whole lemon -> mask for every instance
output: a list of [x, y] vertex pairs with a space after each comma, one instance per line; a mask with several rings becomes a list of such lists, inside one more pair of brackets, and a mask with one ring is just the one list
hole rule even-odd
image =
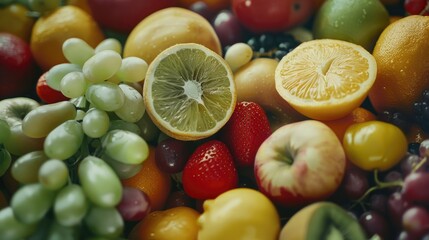
[[169, 47], [179, 43], [197, 43], [202, 45], [221, 55], [222, 51], [221, 45], [219, 39], [210, 23], [206, 19], [200, 15], [187, 9], [176, 7], [170, 7], [155, 12], [145, 18], [132, 30], [127, 39], [124, 46], [124, 57], [134, 56], [144, 59], [148, 64], [161, 52]]

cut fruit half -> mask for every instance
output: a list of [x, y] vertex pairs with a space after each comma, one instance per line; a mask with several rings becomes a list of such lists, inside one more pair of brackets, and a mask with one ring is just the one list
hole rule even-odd
[[310, 118], [318, 120], [331, 120], [338, 119], [345, 116], [361, 105], [367, 96], [370, 89], [375, 81], [377, 68], [376, 62], [373, 56], [361, 46], [341, 40], [325, 39], [318, 39], [305, 42], [300, 45], [281, 59], [276, 69], [275, 77], [276, 89], [283, 98], [294, 108], [302, 114]]
[[208, 137], [214, 134], [223, 127], [232, 115], [236, 102], [236, 90], [232, 72], [225, 60], [218, 54], [200, 44], [190, 43], [176, 44], [162, 52], [150, 63], [144, 83], [143, 92], [147, 112], [152, 120], [159, 129], [171, 137], [181, 140], [196, 140]]

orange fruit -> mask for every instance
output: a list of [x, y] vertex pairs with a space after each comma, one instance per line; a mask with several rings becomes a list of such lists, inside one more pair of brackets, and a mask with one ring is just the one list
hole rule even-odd
[[[209, 8], [215, 11], [219, 11], [220, 10], [229, 8], [231, 4], [232, 0], [203, 0], [201, 1], [205, 3], [206, 3]], [[188, 8], [193, 4], [197, 2], [200, 2], [201, 0], [178, 0], [178, 3], [182, 6], [186, 8]]]
[[167, 240], [176, 239], [197, 240], [198, 228], [197, 218], [201, 215], [195, 209], [182, 206], [175, 207], [165, 210], [152, 212], [136, 225], [130, 233], [129, 238], [131, 240], [137, 240], [141, 239], [148, 240]]
[[92, 14], [91, 9], [88, 3], [88, 0], [68, 0], [68, 3], [66, 4], [76, 6], [80, 8], [90, 14]]
[[6, 32], [11, 33], [21, 38], [27, 42], [30, 42], [30, 38], [33, 26], [35, 22], [35, 19], [29, 15], [30, 11], [23, 5], [18, 3], [14, 3], [0, 8], [0, 32]]
[[123, 186], [135, 187], [141, 190], [146, 193], [149, 197], [152, 211], [159, 210], [163, 209], [169, 195], [171, 188], [171, 180], [170, 175], [160, 170], [157, 165], [155, 161], [155, 147], [151, 146], [149, 148], [149, 154], [148, 158], [144, 161], [141, 170], [137, 174], [130, 178], [122, 180]]
[[413, 103], [418, 100], [425, 89], [429, 89], [429, 61], [427, 61], [427, 52], [429, 52], [429, 16], [410, 15], [395, 21], [385, 28], [381, 34], [374, 48], [373, 55], [376, 60], [378, 69], [376, 80], [369, 93], [369, 98], [375, 110], [380, 113], [385, 110], [396, 111], [412, 115], [413, 113]]
[[95, 21], [87, 12], [75, 6], [68, 5], [59, 8], [47, 15], [40, 17], [36, 22], [33, 28], [30, 44], [31, 49], [36, 62], [42, 69], [46, 71], [58, 64], [67, 62], [67, 61], [62, 52], [62, 45], [65, 40], [73, 37], [80, 38], [85, 41], [91, 46], [95, 48], [101, 41], [105, 39], [104, 34]]
[[372, 120], [376, 120], [376, 115], [370, 111], [362, 107], [357, 107], [359, 108], [354, 109], [351, 113], [344, 117], [339, 119], [328, 121], [323, 121], [323, 124], [324, 123], [330, 127], [335, 133], [341, 142], [342, 142], [345, 133], [347, 128], [350, 126], [355, 123], [359, 123], [368, 121]]
[[374, 57], [360, 45], [340, 40], [326, 39], [318, 39], [301, 43], [301, 44], [282, 58], [275, 70], [275, 77], [276, 89], [281, 96], [297, 111], [307, 117], [317, 120], [332, 120], [344, 117], [362, 104], [366, 97], [375, 80], [377, 70], [377, 66]]
[[160, 53], [167, 48], [179, 43], [196, 43], [204, 46], [221, 55], [222, 51], [221, 45], [218, 36], [210, 23], [202, 16], [190, 10], [176, 7], [170, 7], [155, 12], [143, 19], [130, 33], [124, 45], [124, 57], [134, 56], [142, 58], [149, 64]]

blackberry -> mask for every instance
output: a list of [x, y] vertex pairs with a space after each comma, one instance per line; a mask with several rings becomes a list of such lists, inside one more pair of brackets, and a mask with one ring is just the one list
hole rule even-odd
[[265, 57], [279, 60], [285, 56], [288, 53], [298, 46], [301, 42], [294, 38], [293, 34], [283, 32], [281, 33], [266, 33], [254, 36], [252, 36], [247, 40], [247, 44], [252, 48], [254, 53], [253, 58]]

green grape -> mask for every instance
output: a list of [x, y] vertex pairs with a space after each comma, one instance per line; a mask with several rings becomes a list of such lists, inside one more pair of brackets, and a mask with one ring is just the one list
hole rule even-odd
[[5, 120], [1, 119], [0, 120], [0, 144], [5, 143], [9, 137], [10, 135], [10, 127], [8, 123]]
[[117, 205], [120, 201], [122, 196], [122, 186], [120, 180], [112, 168], [103, 160], [97, 157], [92, 156], [88, 156], [83, 159], [78, 168], [78, 176], [82, 187], [86, 195], [91, 202], [98, 206], [103, 207], [113, 207]]
[[96, 108], [91, 108], [91, 109], [87, 111], [87, 112], [83, 118], [82, 125], [83, 130], [86, 135], [92, 138], [98, 138], [106, 134], [109, 128], [110, 119], [108, 114], [104, 111]]
[[141, 119], [145, 112], [145, 109], [144, 100], [140, 92], [139, 92], [134, 88], [128, 85], [124, 84], [120, 84], [119, 86], [122, 90], [124, 94], [124, 104], [117, 110], [115, 112], [116, 115], [123, 120], [130, 122], [136, 122]]
[[148, 64], [142, 59], [138, 57], [127, 57], [123, 59], [122, 58], [122, 63], [120, 68], [116, 74], [119, 77], [120, 81], [133, 83], [140, 82], [145, 79], [145, 76], [148, 68]]
[[141, 169], [142, 168], [142, 164], [126, 164], [115, 160], [104, 154], [102, 158], [115, 172], [120, 179], [127, 179], [132, 177], [138, 173]]
[[71, 227], [80, 224], [87, 212], [89, 205], [84, 192], [81, 186], [75, 184], [71, 184], [60, 190], [56, 197], [54, 204], [54, 212], [55, 218], [62, 226], [66, 226]]
[[114, 130], [123, 130], [132, 132], [138, 135], [142, 134], [141, 133], [141, 131], [138, 125], [135, 123], [128, 122], [121, 119], [116, 119], [118, 120], [111, 120], [110, 123], [109, 127], [109, 131]]
[[123, 92], [121, 88], [116, 84], [109, 82], [105, 82], [97, 84], [90, 85], [87, 90], [85, 95], [88, 101], [95, 107], [102, 110], [107, 111], [115, 111], [122, 107], [125, 101], [125, 97]]
[[145, 113], [141, 119], [136, 123], [139, 128], [140, 128], [141, 134], [138, 134], [141, 136], [148, 142], [152, 143], [156, 143], [159, 136], [161, 132], [159, 129], [153, 122], [147, 113]]
[[34, 151], [23, 155], [14, 161], [11, 168], [11, 174], [14, 179], [20, 183], [23, 184], [35, 183], [38, 182], [38, 172], [43, 163], [50, 159], [46, 155], [42, 149], [38, 151]]
[[89, 81], [93, 83], [99, 83], [104, 81], [112, 77], [118, 71], [121, 66], [122, 62], [122, 58], [120, 54], [112, 50], [104, 50], [97, 53], [85, 62], [82, 68], [82, 71], [85, 77]]
[[32, 183], [21, 186], [14, 194], [11, 199], [11, 206], [15, 215], [17, 219], [23, 223], [30, 224], [36, 223], [40, 221], [46, 214], [51, 207], [53, 203], [55, 195], [55, 192], [49, 190], [45, 188], [39, 183]]
[[116, 208], [112, 207], [107, 208], [92, 206], [84, 220], [84, 222], [87, 227], [95, 236], [99, 237], [114, 238], [118, 238], [122, 234], [124, 227], [124, 222], [120, 214]]
[[38, 172], [38, 177], [39, 181], [45, 188], [53, 191], [58, 190], [67, 184], [69, 175], [68, 167], [62, 160], [54, 159], [50, 159], [42, 164]]
[[64, 160], [74, 155], [79, 149], [83, 141], [84, 135], [81, 124], [75, 120], [68, 120], [63, 123], [51, 131], [45, 139], [44, 146], [44, 150], [46, 155], [51, 158], [55, 159]]
[[86, 61], [91, 58], [95, 54], [95, 50], [85, 41], [79, 38], [68, 38], [67, 40], [63, 42], [62, 49], [63, 54], [67, 60], [71, 63], [76, 64], [80, 66], [83, 66]]
[[148, 158], [149, 154], [149, 147], [145, 140], [140, 136], [132, 132], [121, 130], [112, 130], [107, 133], [105, 137], [103, 137], [102, 144], [103, 149], [105, 149], [105, 154], [110, 157], [120, 162], [127, 164], [140, 164]]
[[54, 220], [50, 225], [48, 231], [44, 240], [73, 240], [82, 239], [81, 236], [80, 226], [75, 226], [71, 227], [65, 226]]
[[11, 206], [4, 208], [0, 210], [0, 239], [5, 240], [11, 240], [24, 239], [36, 232], [37, 224], [26, 224], [21, 222], [17, 220]]
[[61, 93], [65, 96], [69, 98], [76, 98], [84, 95], [85, 92], [87, 87], [87, 81], [84, 76], [82, 72], [70, 72], [63, 77], [60, 83], [60, 87]]
[[118, 40], [114, 38], [107, 38], [98, 44], [95, 49], [95, 53], [98, 53], [104, 50], [111, 50], [116, 52], [119, 54], [123, 53], [122, 52], [122, 45], [119, 40]]
[[82, 71], [81, 67], [78, 65], [70, 63], [62, 63], [54, 66], [48, 71], [46, 75], [46, 79], [47, 85], [54, 89], [58, 91], [61, 91], [60, 86], [62, 78], [67, 74], [71, 72]]
[[2, 148], [0, 148], [0, 177], [4, 175], [11, 165], [12, 159], [11, 155], [10, 154], [6, 149]]
[[60, 7], [61, 3], [61, 0], [28, 0], [28, 5], [31, 10], [39, 13], [43, 13], [48, 12], [54, 10], [59, 7]]
[[76, 115], [76, 108], [72, 102], [66, 101], [61, 101], [59, 102], [42, 105], [34, 109], [27, 114], [24, 118], [22, 122], [22, 130], [24, 134], [30, 137], [35, 138], [40, 138], [45, 137], [55, 128], [66, 121], [69, 120], [75, 119]]

